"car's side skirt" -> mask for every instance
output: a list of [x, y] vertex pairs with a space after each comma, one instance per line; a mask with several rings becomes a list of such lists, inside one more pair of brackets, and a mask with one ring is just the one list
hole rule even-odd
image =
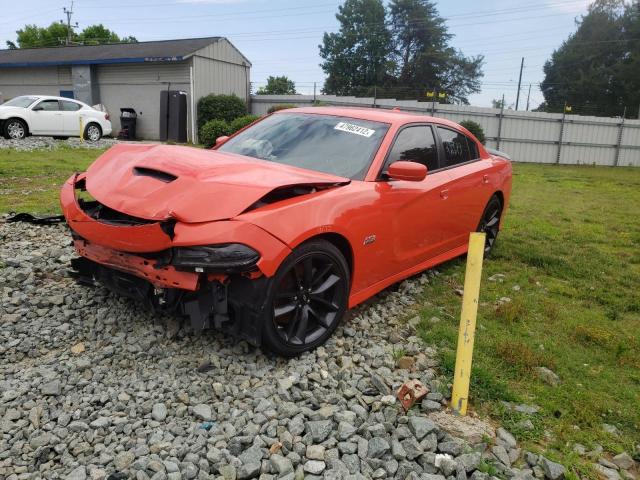
[[468, 242], [462, 245], [437, 256], [431, 258], [404, 271], [395, 274], [364, 289], [358, 292], [351, 294], [349, 300], [349, 308], [352, 308], [376, 294], [391, 285], [407, 278], [420, 272], [428, 269], [464, 254], [468, 251]]

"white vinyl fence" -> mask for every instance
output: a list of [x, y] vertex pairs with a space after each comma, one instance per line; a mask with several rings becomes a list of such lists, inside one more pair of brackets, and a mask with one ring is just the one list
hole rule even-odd
[[[488, 146], [508, 153], [514, 161], [539, 163], [588, 164], [614, 166], [640, 166], [640, 121], [628, 119], [519, 111], [404, 100], [343, 97], [328, 95], [318, 95], [315, 99], [325, 105], [357, 107], [391, 108], [398, 107], [404, 111], [421, 113], [444, 118], [457, 122], [472, 120], [480, 124], [484, 130]], [[252, 95], [251, 100], [251, 110], [253, 114], [264, 115], [271, 106], [285, 104], [300, 106], [309, 106], [314, 104], [314, 96], [308, 95]]]

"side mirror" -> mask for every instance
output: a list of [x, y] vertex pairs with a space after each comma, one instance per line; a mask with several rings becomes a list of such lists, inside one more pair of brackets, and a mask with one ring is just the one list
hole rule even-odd
[[225, 142], [229, 139], [229, 136], [221, 136], [217, 138], [215, 142], [215, 146], [218, 146]]
[[35, 112], [44, 110], [42, 106], [38, 105], [39, 106], [35, 106], [32, 110], [32, 111], [36, 111]]
[[391, 163], [386, 173], [390, 178], [395, 180], [416, 181], [421, 181], [427, 176], [427, 167], [424, 165], [419, 163], [407, 161], [398, 161]]

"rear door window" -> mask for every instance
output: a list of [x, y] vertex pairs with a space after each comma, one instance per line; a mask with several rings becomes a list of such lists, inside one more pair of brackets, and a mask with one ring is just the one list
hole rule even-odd
[[470, 161], [478, 158], [478, 152], [477, 147], [473, 141], [461, 133], [447, 128], [438, 127], [438, 132], [442, 142], [445, 158], [446, 166], [452, 166]]
[[81, 105], [77, 103], [68, 101], [61, 101], [62, 106], [62, 110], [65, 111], [76, 111], [80, 109]]
[[437, 146], [433, 132], [431, 127], [427, 125], [419, 125], [407, 127], [400, 131], [396, 139], [385, 164], [384, 171], [388, 168], [390, 164], [396, 161], [409, 161], [424, 164], [430, 172], [439, 168]]

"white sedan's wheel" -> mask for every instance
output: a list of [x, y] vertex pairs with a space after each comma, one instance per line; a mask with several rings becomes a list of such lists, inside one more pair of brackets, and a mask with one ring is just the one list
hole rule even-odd
[[85, 139], [89, 140], [94, 142], [100, 140], [102, 133], [100, 127], [95, 124], [91, 124], [87, 126], [85, 133]]
[[6, 125], [6, 132], [7, 136], [11, 139], [18, 140], [25, 138], [26, 134], [26, 127], [23, 121], [16, 119], [14, 119], [9, 121]]

